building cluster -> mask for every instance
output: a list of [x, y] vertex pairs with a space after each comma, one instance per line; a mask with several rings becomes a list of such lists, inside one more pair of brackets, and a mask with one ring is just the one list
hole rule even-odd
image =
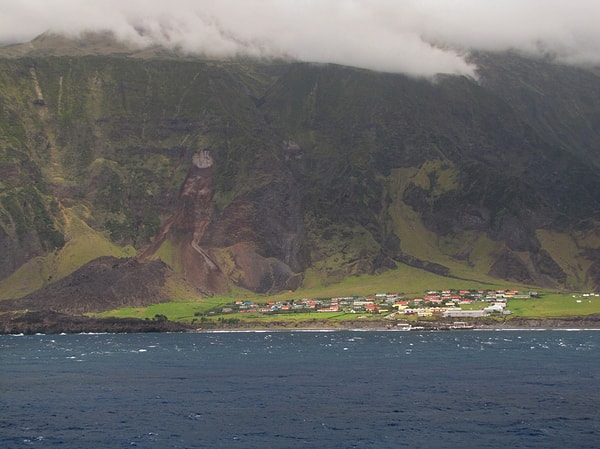
[[[400, 315], [415, 315], [421, 317], [438, 316], [459, 318], [464, 317], [480, 317], [492, 314], [510, 314], [506, 304], [512, 298], [528, 298], [538, 296], [535, 292], [524, 294], [516, 290], [455, 290], [427, 291], [423, 296], [414, 298], [407, 298], [398, 293], [380, 293], [367, 297], [358, 296], [325, 298], [317, 299], [307, 298], [284, 301], [275, 301], [264, 303], [240, 300], [221, 309], [221, 313], [247, 313], [251, 312], [266, 313], [330, 312], [353, 313], [371, 313], [386, 314], [390, 317]], [[482, 307], [475, 307], [472, 303], [476, 303]]]

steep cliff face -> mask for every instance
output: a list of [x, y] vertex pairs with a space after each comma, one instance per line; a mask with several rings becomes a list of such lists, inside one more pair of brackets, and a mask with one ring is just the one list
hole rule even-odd
[[[435, 267], [437, 272], [458, 273], [457, 262], [502, 279], [571, 287], [589, 281], [589, 261], [561, 264], [566, 244], [547, 237], [554, 232], [569, 234], [568, 251], [596, 245], [597, 216], [600, 210], [596, 150], [600, 140], [594, 126], [594, 110], [584, 105], [578, 111], [572, 103], [584, 100], [587, 89], [577, 84], [584, 78], [594, 98], [599, 79], [594, 71], [566, 68], [549, 63], [527, 60], [514, 55], [483, 55], [479, 82], [457, 77], [442, 77], [434, 83], [335, 67], [316, 68], [299, 65], [290, 68], [267, 93], [266, 114], [301, 145], [308, 169], [307, 197], [321, 228], [343, 221], [367, 230], [387, 257], [421, 267]], [[570, 92], [563, 99], [568, 105], [564, 119], [587, 129], [584, 145], [574, 128], [565, 127], [555, 110], [561, 107], [556, 91]], [[526, 72], [532, 91], [518, 84], [518, 69]], [[554, 121], [564, 130], [562, 135], [546, 132]], [[530, 99], [539, 103], [533, 114], [523, 106]], [[552, 101], [539, 100], [540, 92], [547, 92]], [[559, 82], [547, 82], [553, 75], [556, 70]], [[486, 258], [480, 254], [485, 245]]]
[[[443, 77], [430, 81], [329, 65], [139, 59], [105, 56], [0, 59], [0, 275], [3, 291], [27, 291], [14, 286], [35, 272], [35, 287], [50, 285], [72, 272], [79, 256], [84, 263], [92, 258], [80, 254], [115, 255], [119, 247], [142, 264], [161, 259], [203, 294], [226, 293], [233, 285], [265, 294], [309, 285], [334, 283], [354, 274], [378, 274], [403, 263], [444, 275], [487, 280], [494, 278], [555, 287], [584, 288], [598, 286], [600, 194], [599, 123], [600, 78], [596, 71], [528, 60], [514, 55], [473, 55], [481, 78]], [[102, 248], [82, 249], [85, 238], [90, 242], [104, 241]]]
[[230, 279], [237, 285], [252, 291], [264, 293], [297, 288], [301, 280], [301, 275], [293, 271], [292, 266], [300, 271], [302, 266], [297, 259], [297, 246], [301, 236], [300, 195], [293, 193], [293, 186], [280, 185], [279, 181], [269, 182], [247, 194], [240, 195], [219, 213], [215, 215], [214, 161], [208, 149], [194, 154], [188, 174], [182, 186], [173, 214], [165, 220], [150, 246], [137, 258], [141, 261], [151, 260], [159, 255], [163, 244], [175, 249], [171, 256], [171, 264], [181, 268], [185, 276], [203, 294], [223, 294], [228, 291]]

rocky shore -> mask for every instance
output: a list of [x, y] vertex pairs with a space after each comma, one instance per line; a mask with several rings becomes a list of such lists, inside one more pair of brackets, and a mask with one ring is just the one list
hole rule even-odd
[[44, 334], [75, 333], [134, 333], [157, 332], [183, 332], [191, 330], [190, 326], [180, 323], [164, 320], [145, 320], [133, 318], [99, 318], [71, 315], [50, 311], [32, 311], [28, 312], [8, 312], [0, 315], [0, 334], [33, 334], [40, 333]]

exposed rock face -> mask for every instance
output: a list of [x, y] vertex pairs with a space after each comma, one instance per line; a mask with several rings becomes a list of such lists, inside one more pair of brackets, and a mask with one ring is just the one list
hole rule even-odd
[[144, 262], [154, 255], [168, 237], [179, 250], [176, 256], [185, 276], [198, 290], [205, 294], [224, 293], [227, 289], [227, 280], [207, 250], [200, 246], [200, 242], [212, 218], [214, 209], [213, 160], [207, 149], [193, 155], [192, 163], [187, 176], [183, 184], [177, 201], [176, 210], [160, 229], [151, 247], [137, 259]]
[[534, 284], [534, 280], [530, 271], [520, 258], [516, 254], [509, 250], [505, 250], [497, 259], [490, 269], [490, 275], [509, 281]]
[[9, 235], [2, 229], [0, 229], [0, 280], [11, 274], [26, 262], [34, 257], [41, 255], [45, 253], [44, 249], [40, 243], [37, 234], [31, 231], [28, 235], [21, 239]]
[[567, 279], [567, 275], [563, 269], [560, 266], [551, 256], [547, 251], [542, 249], [538, 252], [534, 254], [533, 259], [535, 265], [540, 274], [541, 274], [557, 281], [561, 284], [565, 283]]
[[41, 333], [45, 334], [94, 332], [99, 333], [131, 333], [154, 332], [182, 332], [190, 330], [190, 326], [166, 320], [145, 320], [129, 318], [94, 318], [83, 316], [76, 316], [50, 311], [43, 311], [33, 312], [25, 312], [7, 313], [0, 315], [0, 334], [34, 334]]
[[200, 169], [205, 168], [209, 168], [213, 166], [214, 162], [209, 150], [203, 150], [193, 155], [192, 162], [194, 166]]
[[253, 244], [246, 242], [241, 242], [228, 247], [219, 252], [218, 260], [222, 265], [228, 277], [236, 284], [249, 290], [264, 293], [272, 293], [284, 290], [294, 290], [299, 287], [302, 276], [293, 272], [287, 264], [274, 257], [265, 257], [259, 254], [257, 249]]
[[265, 293], [298, 288], [302, 278], [301, 272], [307, 267], [306, 255], [302, 246], [304, 237], [304, 224], [301, 211], [302, 201], [299, 185], [294, 182], [293, 175], [275, 170], [271, 175], [274, 179], [250, 192], [239, 196], [233, 201], [213, 220], [202, 240], [203, 244], [210, 246], [222, 269], [233, 282], [240, 286], [253, 291]]
[[153, 243], [137, 260], [144, 261], [153, 257], [167, 239], [178, 248], [176, 264], [182, 267], [185, 277], [202, 293], [208, 295], [226, 293], [230, 281], [249, 290], [264, 293], [297, 288], [302, 278], [292, 270], [291, 265], [298, 269], [301, 265], [298, 259], [298, 242], [300, 235], [297, 230], [302, 218], [299, 212], [300, 198], [294, 186], [284, 182], [270, 183], [247, 195], [238, 196], [220, 215], [214, 215], [214, 161], [209, 150], [204, 150], [193, 155], [192, 163], [179, 195], [175, 211], [160, 229]]

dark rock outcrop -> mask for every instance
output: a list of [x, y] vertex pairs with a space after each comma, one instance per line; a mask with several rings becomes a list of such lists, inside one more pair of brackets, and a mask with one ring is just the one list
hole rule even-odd
[[133, 259], [119, 259], [112, 257], [102, 257], [90, 262], [71, 274], [23, 298], [0, 301], [0, 311], [19, 310], [37, 311], [41, 310], [77, 314], [92, 312], [101, 312], [122, 307], [140, 307], [170, 300], [162, 290], [172, 269], [158, 259], [143, 264]]
[[520, 258], [516, 254], [509, 250], [505, 250], [502, 254], [498, 256], [494, 264], [491, 266], [489, 274], [495, 277], [509, 281], [514, 281], [522, 283], [528, 283], [533, 284], [534, 280], [528, 268]]
[[166, 320], [144, 320], [132, 318], [98, 318], [47, 311], [39, 312], [12, 312], [0, 314], [0, 334], [33, 334], [40, 333], [45, 334], [68, 333], [134, 333], [157, 332], [183, 332], [191, 329], [187, 325]]

